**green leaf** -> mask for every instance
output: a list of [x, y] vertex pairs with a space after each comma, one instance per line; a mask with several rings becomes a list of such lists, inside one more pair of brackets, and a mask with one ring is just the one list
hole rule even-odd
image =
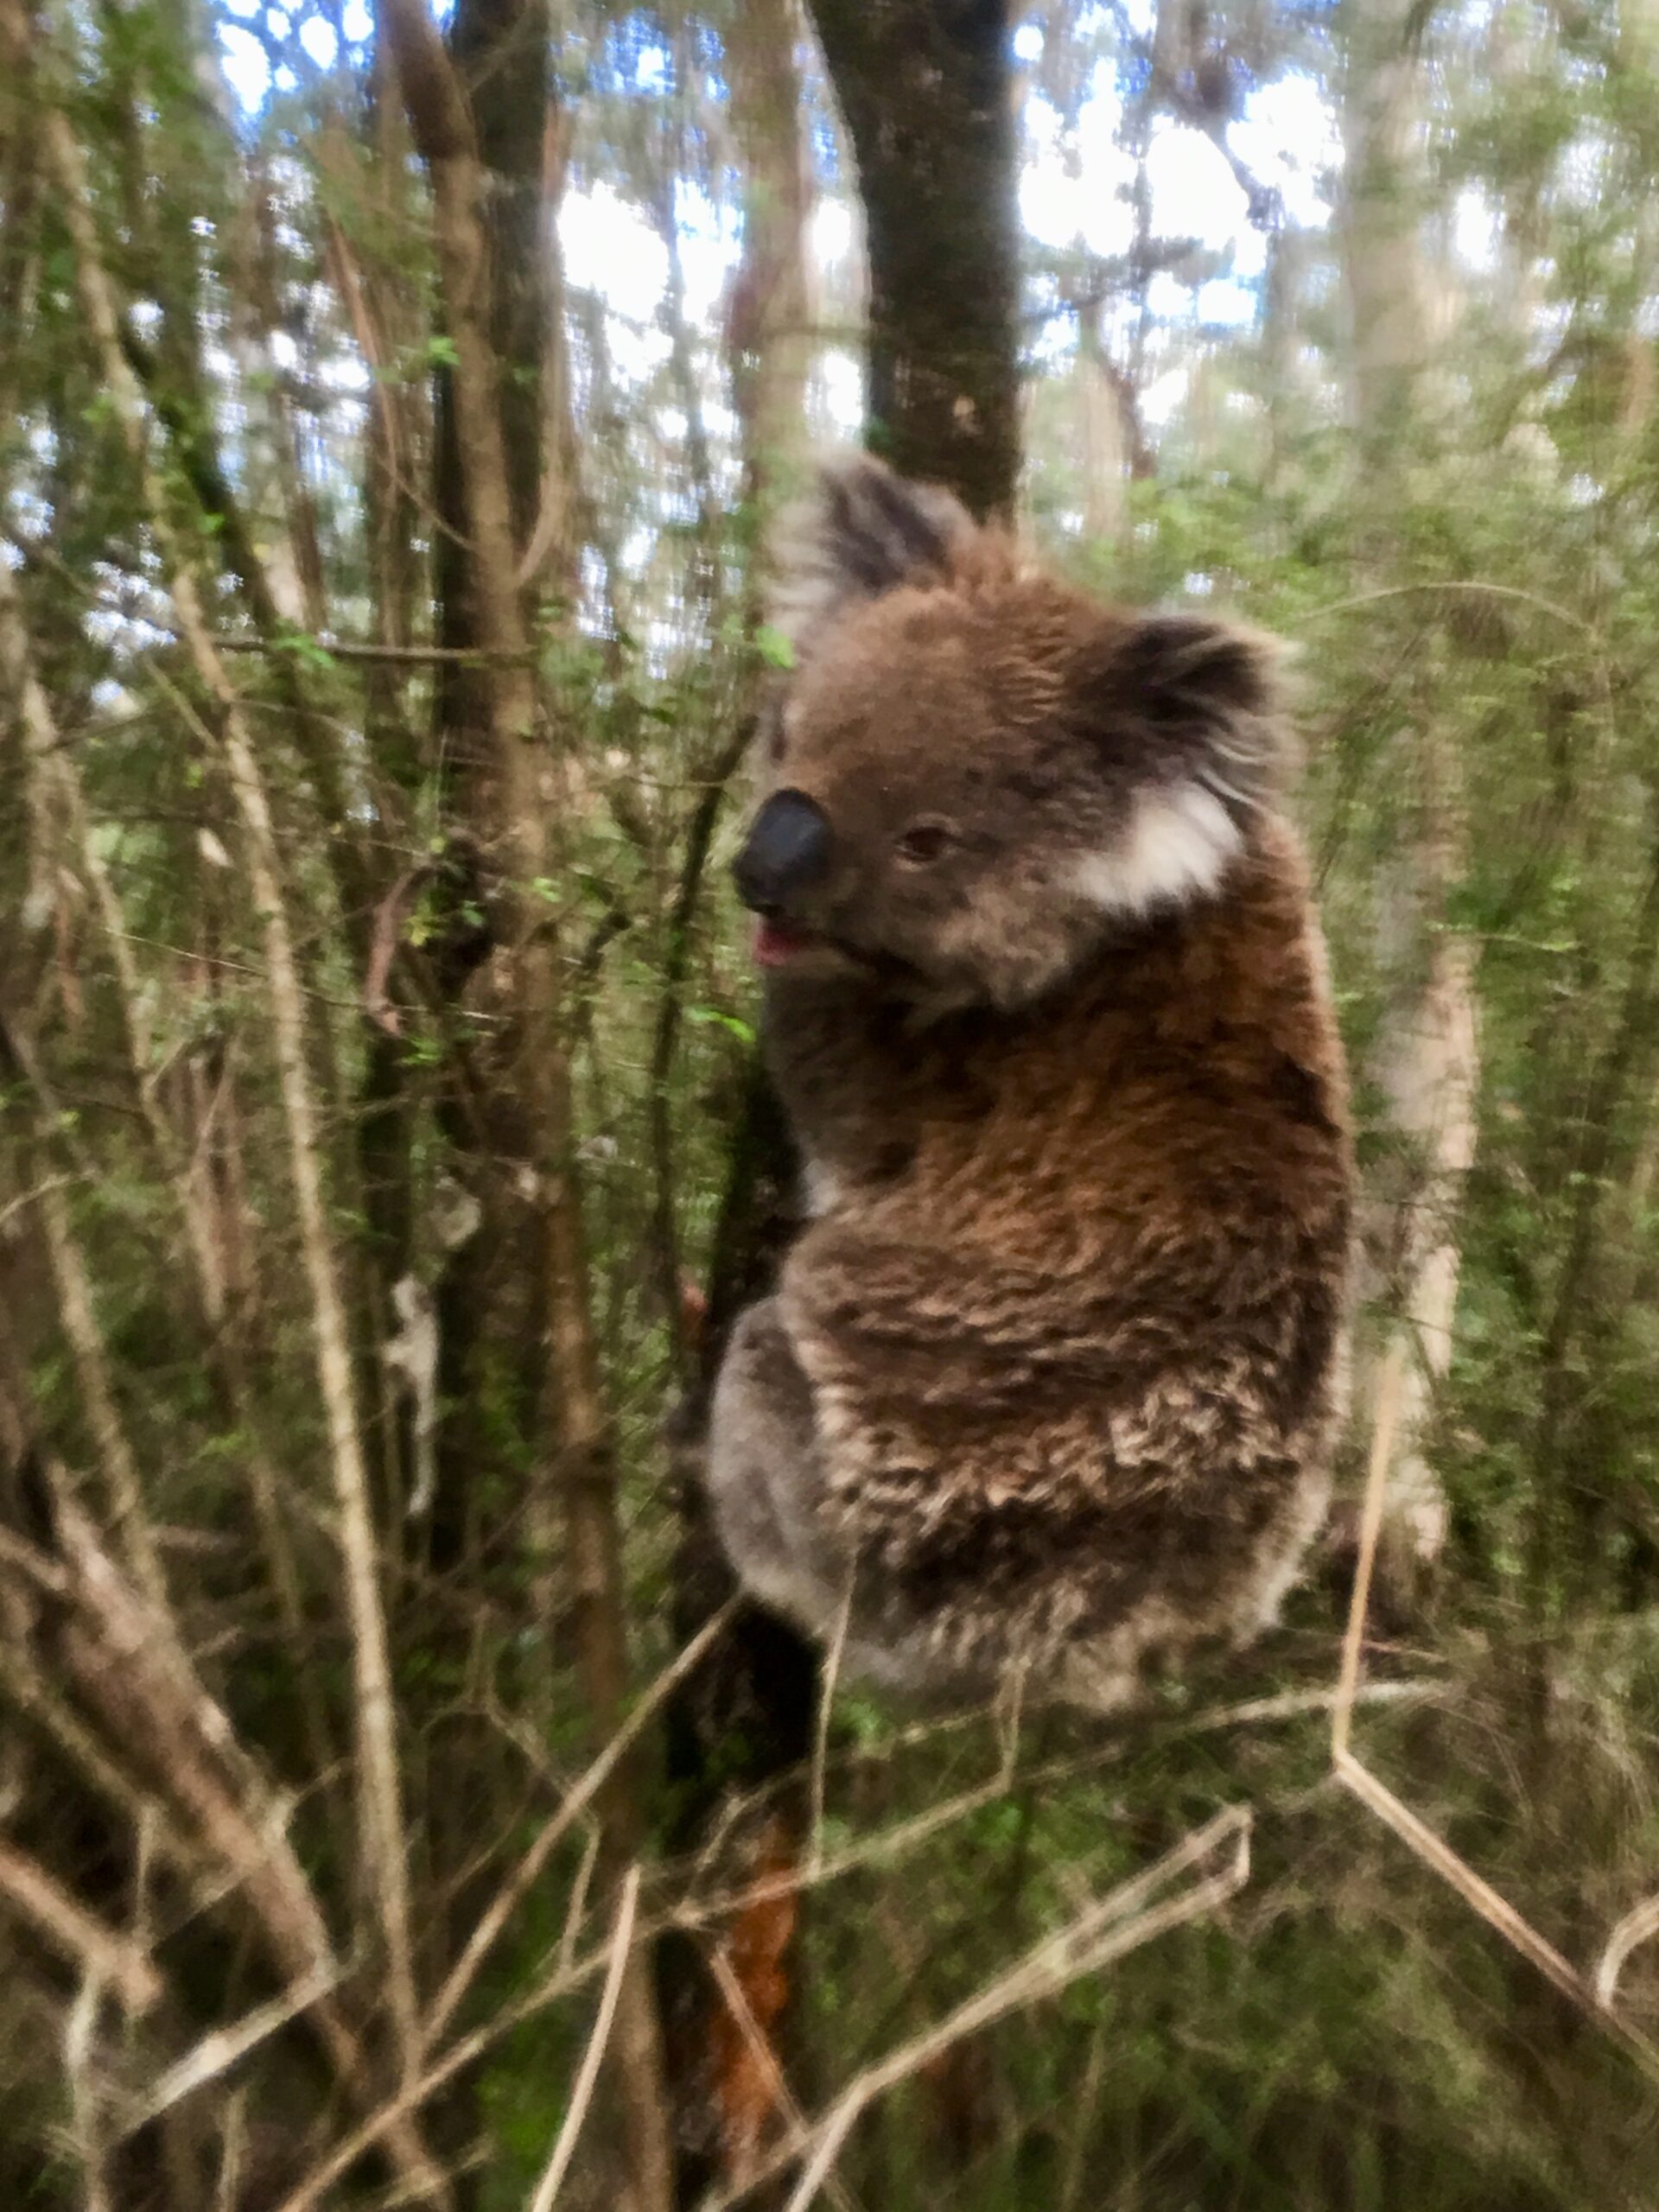
[[781, 670], [791, 670], [795, 664], [795, 655], [791, 642], [782, 632], [769, 625], [760, 625], [754, 632], [754, 645], [761, 658], [768, 664]]
[[756, 1033], [753, 1027], [741, 1018], [718, 1008], [704, 1006], [694, 1006], [686, 1007], [685, 1018], [689, 1022], [699, 1025], [714, 1025], [723, 1028], [747, 1046], [755, 1043]]

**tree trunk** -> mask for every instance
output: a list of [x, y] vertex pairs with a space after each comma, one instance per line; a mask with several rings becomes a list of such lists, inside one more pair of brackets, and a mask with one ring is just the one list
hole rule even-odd
[[[450, 360], [438, 454], [439, 500], [460, 523], [440, 569], [444, 623], [486, 656], [477, 677], [448, 691], [457, 769], [447, 800], [464, 846], [475, 854], [492, 918], [488, 953], [474, 990], [491, 1023], [472, 1039], [471, 1121], [458, 1108], [450, 1131], [465, 1154], [484, 1220], [468, 1248], [481, 1268], [480, 1300], [470, 1318], [448, 1300], [447, 1325], [466, 1326], [532, 1448], [528, 1507], [535, 1586], [562, 1529], [576, 1657], [594, 1734], [602, 1742], [621, 1724], [628, 1675], [614, 1460], [600, 1379], [574, 1150], [569, 1039], [556, 921], [537, 887], [560, 877], [561, 804], [572, 790], [569, 764], [537, 688], [518, 569], [532, 532], [542, 473], [547, 266], [539, 245], [549, 72], [547, 12], [542, 0], [467, 0], [448, 52], [423, 0], [385, 0], [381, 14], [415, 140], [432, 184], [434, 242]], [[622, 2115], [624, 2198], [631, 2212], [668, 2212], [672, 2179], [658, 2033], [647, 1959], [637, 1950], [625, 1961], [609, 2050]], [[613, 1876], [639, 1851], [643, 1835], [632, 1762], [622, 1763], [602, 1799], [606, 1865]], [[452, 1462], [439, 1482], [474, 1472]]]
[[[907, 474], [949, 486], [980, 516], [1012, 513], [1018, 465], [1017, 256], [1010, 84], [1001, 7], [879, 0], [874, 6], [820, 0], [812, 11], [858, 150], [870, 256], [870, 442]], [[679, 1815], [671, 1847], [695, 1853], [717, 1834], [732, 1882], [769, 1883], [800, 1858], [810, 1815], [806, 1774], [815, 1712], [816, 1656], [788, 1626], [757, 1608], [746, 1608], [670, 1710], [667, 1761]], [[743, 11], [729, 56], [737, 126], [750, 164], [745, 254], [733, 340], [734, 384], [763, 567], [766, 528], [802, 436], [805, 365], [794, 336], [805, 302], [800, 231], [806, 210], [792, 14], [788, 0], [757, 0]], [[778, 2060], [788, 2061], [798, 1901], [772, 1893], [739, 1912], [721, 1936], [739, 1999], [730, 2002], [690, 1938], [664, 1947], [661, 1980], [676, 2102], [678, 2202], [690, 2208], [714, 2184], [738, 2185], [767, 2145], [779, 2114]], [[721, 1350], [736, 1313], [766, 1290], [780, 1255], [798, 1228], [793, 1144], [757, 1064], [737, 1129], [713, 1259], [699, 1374], [681, 1414], [686, 1529], [677, 1573], [677, 1630], [688, 1638], [730, 1593], [733, 1580], [701, 1512], [698, 1444]], [[765, 1816], [731, 1831], [725, 1819], [734, 1799], [764, 1796]]]
[[803, 91], [795, 48], [805, 31], [797, 0], [748, 0], [734, 12], [726, 43], [733, 125], [744, 170], [743, 254], [728, 321], [734, 396], [741, 431], [746, 500], [754, 531], [754, 577], [765, 575], [769, 527], [779, 502], [798, 485], [806, 444], [806, 391], [811, 351], [806, 238], [813, 197], [809, 149], [803, 122]]
[[869, 275], [868, 351], [868, 442], [903, 474], [949, 485], [980, 518], [1012, 512], [1019, 463], [1019, 362], [1014, 340], [1020, 277], [1012, 75], [1005, 0], [813, 0], [811, 14], [855, 153], [865, 215]]
[[[1419, 802], [1414, 836], [1405, 862], [1379, 890], [1379, 931], [1384, 963], [1397, 977], [1375, 1049], [1373, 1071], [1400, 1143], [1400, 1172], [1377, 1177], [1363, 1217], [1368, 1292], [1388, 1305], [1410, 1341], [1381, 1560], [1385, 1578], [1408, 1586], [1420, 1564], [1437, 1555], [1446, 1532], [1446, 1499], [1423, 1447], [1433, 1388], [1448, 1366], [1460, 1266], [1456, 1215], [1474, 1154], [1479, 1073], [1473, 940], [1446, 924], [1447, 899], [1465, 871], [1467, 836], [1458, 763], [1443, 729], [1426, 720], [1401, 737], [1400, 775]], [[1423, 243], [1427, 69], [1421, 42], [1425, 13], [1415, 0], [1391, 0], [1389, 6], [1349, 9], [1343, 111], [1346, 188], [1338, 225], [1351, 321], [1351, 407], [1362, 465], [1379, 491], [1371, 525], [1373, 557], [1387, 558], [1394, 501], [1413, 437], [1422, 435], [1433, 291]], [[1364, 1370], [1358, 1400], [1362, 1418], [1371, 1414], [1380, 1359]]]

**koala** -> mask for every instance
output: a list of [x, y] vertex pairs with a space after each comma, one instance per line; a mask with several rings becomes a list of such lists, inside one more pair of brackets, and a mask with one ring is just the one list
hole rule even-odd
[[1271, 1622], [1325, 1510], [1345, 1316], [1352, 1169], [1343, 1059], [1306, 870], [1280, 804], [1293, 765], [1272, 641], [1201, 614], [1115, 609], [1023, 567], [1006, 537], [976, 525], [954, 499], [861, 457], [828, 467], [792, 550], [779, 608], [795, 664], [762, 721], [765, 792], [734, 866], [765, 976], [764, 1047], [804, 1158], [807, 1219], [770, 1295], [740, 1316], [714, 1390], [707, 1472], [717, 1534], [748, 1592], [821, 1641], [840, 1640], [844, 1669], [895, 1691], [992, 1694], [1014, 1673], [1042, 1694], [1102, 1709], [1121, 1706], [1201, 1640], [1246, 1641]]

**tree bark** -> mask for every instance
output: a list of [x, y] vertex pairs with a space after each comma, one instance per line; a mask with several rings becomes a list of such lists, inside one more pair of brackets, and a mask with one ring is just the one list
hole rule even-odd
[[[935, 0], [818, 0], [811, 10], [858, 152], [870, 259], [869, 442], [906, 473], [950, 486], [979, 516], [1011, 515], [1018, 470], [1017, 241], [1010, 78], [1002, 7]], [[741, 2004], [730, 2002], [690, 1937], [664, 1946], [660, 1977], [675, 2091], [678, 2204], [693, 2206], [711, 2184], [739, 2185], [766, 2149], [778, 2120], [779, 2074], [791, 2036], [798, 1900], [770, 1886], [801, 1854], [810, 1816], [806, 1778], [816, 1707], [816, 1654], [782, 1621], [749, 1606], [670, 1707], [666, 1756], [679, 1814], [671, 1847], [694, 1853], [719, 1834], [733, 1882], [761, 1885], [722, 1936]], [[732, 331], [734, 381], [763, 568], [766, 524], [798, 445], [804, 379], [793, 342], [804, 199], [791, 14], [785, 0], [750, 0], [728, 54], [735, 113], [749, 168], [744, 271]], [[677, 1631], [688, 1638], [730, 1594], [733, 1579], [702, 1516], [696, 1464], [709, 1393], [731, 1322], [767, 1287], [798, 1223], [793, 1143], [758, 1062], [739, 1117], [711, 1267], [699, 1374], [680, 1417], [686, 1530], [676, 1576]], [[751, 1796], [764, 1800], [764, 1814], [731, 1830], [727, 1810]]]
[[[1434, 1387], [1449, 1363], [1460, 1264], [1456, 1213], [1474, 1155], [1479, 1073], [1473, 940], [1446, 924], [1447, 899], [1465, 873], [1467, 836], [1458, 765], [1443, 729], [1425, 719], [1400, 739], [1402, 778], [1419, 800], [1415, 832], [1405, 862], [1379, 890], [1379, 935], [1383, 958], [1397, 978], [1375, 1048], [1374, 1073], [1401, 1144], [1401, 1173], [1377, 1179], [1362, 1217], [1369, 1293], [1389, 1306], [1409, 1343], [1381, 1559], [1384, 1578], [1404, 1588], [1443, 1543], [1446, 1511], [1443, 1490], [1423, 1448]], [[1351, 320], [1351, 410], [1362, 465], [1380, 492], [1371, 523], [1373, 555], [1386, 559], [1402, 470], [1424, 426], [1433, 291], [1421, 232], [1427, 202], [1425, 11], [1418, 0], [1391, 0], [1388, 7], [1351, 6], [1346, 13], [1343, 118], [1345, 188], [1338, 226]], [[1363, 1370], [1359, 1409], [1368, 1414], [1381, 1359]]]
[[865, 215], [869, 275], [868, 350], [868, 442], [903, 474], [949, 485], [979, 518], [1012, 513], [1019, 464], [1019, 364], [1014, 338], [1020, 277], [1012, 76], [1006, 0], [813, 0], [811, 14], [855, 153]]
[[[476, 1162], [486, 1251], [524, 1254], [525, 1308], [510, 1312], [505, 1346], [513, 1363], [537, 1378], [526, 1395], [527, 1432], [537, 1445], [530, 1511], [534, 1540], [550, 1548], [554, 1499], [563, 1510], [578, 1662], [594, 1731], [603, 1740], [620, 1723], [628, 1673], [614, 1464], [593, 1332], [588, 1272], [573, 1159], [574, 1126], [562, 962], [552, 914], [538, 887], [557, 878], [558, 805], [569, 783], [537, 697], [518, 575], [521, 550], [533, 530], [542, 442], [544, 297], [537, 283], [548, 18], [540, 0], [478, 0], [455, 28], [457, 56], [472, 55], [471, 80], [493, 96], [475, 109], [423, 0], [383, 0], [381, 18], [401, 83], [413, 138], [429, 176], [441, 295], [451, 357], [448, 493], [458, 495], [466, 535], [442, 588], [489, 657], [476, 689], [475, 751], [453, 798], [488, 871], [497, 920], [480, 986], [494, 1019], [484, 1159]], [[668, 2212], [672, 2178], [658, 2026], [647, 1961], [636, 1951], [623, 1973], [611, 2047], [623, 2107], [627, 2196], [632, 2212]], [[606, 1853], [613, 1872], [639, 1850], [642, 1831], [631, 1770], [621, 1770], [606, 1793]], [[498, 1344], [505, 1320], [501, 1299], [493, 1298], [487, 1323]], [[489, 210], [510, 227], [493, 237]]]

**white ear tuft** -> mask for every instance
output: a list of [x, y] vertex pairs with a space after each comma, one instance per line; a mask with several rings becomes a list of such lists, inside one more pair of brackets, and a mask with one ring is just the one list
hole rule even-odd
[[1126, 836], [1112, 849], [1085, 857], [1076, 875], [1077, 888], [1103, 911], [1120, 915], [1137, 915], [1213, 893], [1243, 843], [1238, 823], [1220, 798], [1195, 782], [1185, 781], [1141, 795]]
[[778, 535], [777, 577], [768, 598], [769, 620], [797, 645], [853, 601], [873, 599], [901, 584], [944, 577], [957, 551], [975, 535], [976, 525], [957, 499], [940, 487], [911, 483], [868, 454], [854, 453], [823, 461], [814, 490], [781, 520]]

